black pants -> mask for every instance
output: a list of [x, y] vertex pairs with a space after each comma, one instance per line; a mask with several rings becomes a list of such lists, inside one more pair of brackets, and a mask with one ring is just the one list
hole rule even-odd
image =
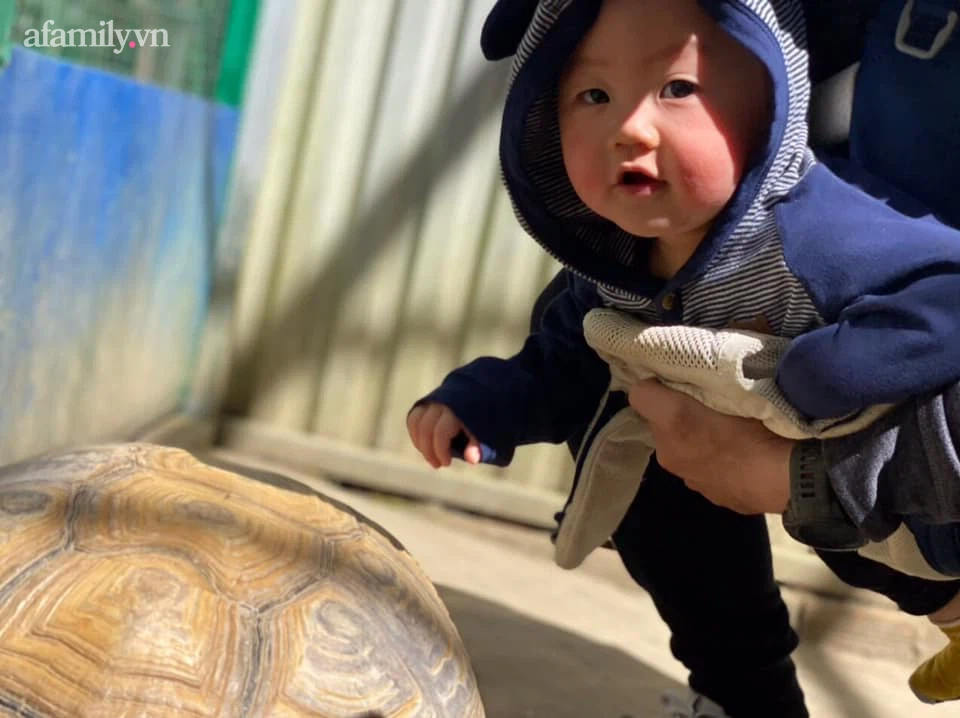
[[[655, 457], [631, 507], [614, 536], [615, 545], [629, 574], [649, 593], [672, 633], [671, 651], [690, 670], [690, 687], [721, 704], [732, 718], [802, 718], [808, 715], [791, 656], [798, 642], [773, 574], [767, 523], [762, 516], [744, 516], [712, 504], [656, 464]], [[909, 614], [925, 615], [943, 606], [960, 588], [960, 582], [933, 582], [910, 577], [853, 553], [821, 552], [821, 558], [845, 583], [885, 594]], [[562, 271], [538, 299], [531, 326], [537, 328], [546, 305], [563, 287]], [[582, 437], [573, 437], [569, 443], [574, 453]]]

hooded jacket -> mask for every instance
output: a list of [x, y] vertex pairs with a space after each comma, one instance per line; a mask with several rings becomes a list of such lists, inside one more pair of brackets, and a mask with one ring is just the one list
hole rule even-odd
[[[564, 65], [597, 16], [602, 0], [540, 0], [522, 33], [484, 42], [488, 58], [515, 54], [504, 110], [500, 148], [503, 178], [519, 221], [530, 235], [568, 270], [568, 285], [545, 312], [542, 325], [511, 358], [482, 357], [448, 375], [440, 387], [422, 400], [447, 404], [482, 444], [482, 461], [506, 466], [518, 445], [545, 441], [560, 443], [588, 424], [577, 468], [606, 421], [628, 404], [623, 392], [608, 392], [610, 371], [583, 339], [582, 320], [590, 308], [609, 307], [633, 314], [648, 324], [679, 324], [715, 328], [763, 316], [777, 335], [794, 339], [777, 368], [777, 384], [788, 401], [808, 420], [840, 417], [876, 404], [898, 403], [960, 381], [960, 233], [938, 221], [927, 210], [892, 187], [848, 163], [820, 161], [807, 146], [807, 115], [810, 92], [802, 8], [796, 0], [699, 0], [718, 25], [762, 60], [772, 79], [773, 109], [767, 141], [746, 170], [735, 194], [687, 264], [670, 280], [657, 279], [645, 267], [649, 240], [632, 236], [590, 211], [577, 197], [564, 172], [554, 91]], [[517, 13], [531, 2], [499, 3]]]

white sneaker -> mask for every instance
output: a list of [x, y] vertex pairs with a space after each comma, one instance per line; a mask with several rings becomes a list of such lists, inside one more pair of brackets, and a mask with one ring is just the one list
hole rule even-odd
[[662, 706], [661, 718], [729, 718], [722, 707], [704, 696], [689, 690], [684, 693], [667, 692], [661, 696]]

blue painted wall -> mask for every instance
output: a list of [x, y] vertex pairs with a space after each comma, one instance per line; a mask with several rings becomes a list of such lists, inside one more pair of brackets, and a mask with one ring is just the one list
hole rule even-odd
[[179, 405], [195, 360], [216, 258], [216, 230], [225, 197], [238, 120], [238, 110], [174, 91], [140, 84], [129, 78], [61, 62], [18, 46], [0, 78], [0, 463], [64, 444], [110, 436], [152, 420]]

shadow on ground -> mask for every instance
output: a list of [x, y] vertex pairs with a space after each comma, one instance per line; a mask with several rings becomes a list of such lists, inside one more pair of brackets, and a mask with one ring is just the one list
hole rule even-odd
[[440, 586], [438, 590], [461, 634], [472, 659], [488, 718], [652, 718], [660, 715], [660, 693], [666, 689], [683, 689], [679, 683], [621, 651], [528, 617], [503, 606], [458, 590]]

